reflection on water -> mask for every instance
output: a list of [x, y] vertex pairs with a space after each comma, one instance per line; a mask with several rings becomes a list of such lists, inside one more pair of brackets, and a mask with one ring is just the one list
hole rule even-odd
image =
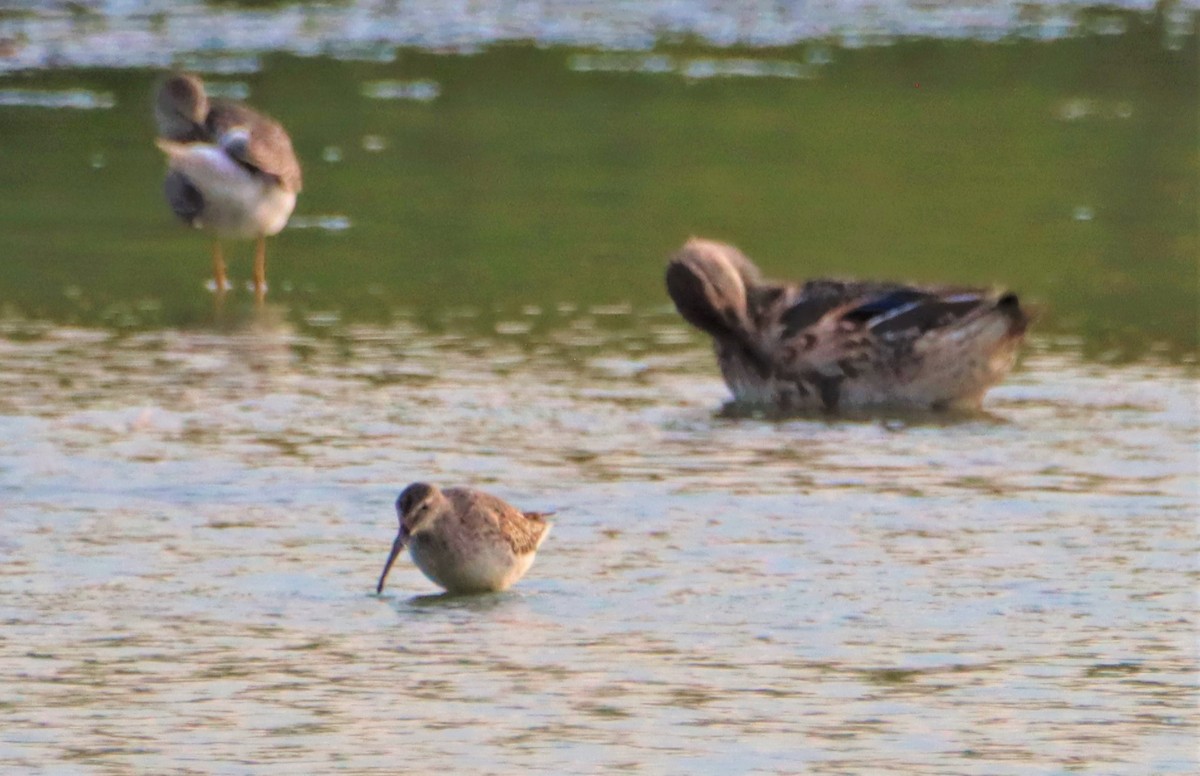
[[[1183, 38], [1192, 33], [1194, 2], [1165, 3], [1131, 0], [1093, 8], [1076, 3], [993, 0], [986, 2], [915, 3], [904, 0], [879, 0], [868, 5], [845, 0], [816, 3], [787, 3], [759, 0], [596, 2], [557, 0], [517, 3], [491, 2], [449, 3], [432, 0], [381, 3], [376, 0], [341, 0], [332, 4], [271, 1], [126, 0], [120, 3], [69, 5], [43, 0], [26, 0], [24, 11], [0, 15], [0, 71], [65, 67], [163, 67], [172, 63], [196, 71], [224, 74], [255, 72], [262, 67], [262, 55], [280, 51], [303, 57], [326, 55], [353, 62], [390, 63], [398, 57], [397, 46], [469, 54], [496, 43], [534, 42], [540, 46], [572, 46], [623, 51], [647, 50], [663, 40], [694, 39], [712, 47], [783, 47], [806, 41], [834, 42], [849, 48], [890, 45], [912, 37], [998, 41], [1012, 38], [1045, 41], [1081, 35], [1117, 36], [1150, 18], [1162, 27], [1163, 45], [1181, 49]], [[1118, 11], [1112, 5], [1142, 12], [1135, 15]]]
[[[465, 772], [620, 770], [640, 771], [865, 773], [885, 758], [903, 773], [1195, 772], [1194, 523], [1197, 418], [1193, 377], [1183, 367], [1090, 365], [1039, 340], [1012, 378], [988, 395], [988, 416], [949, 422], [725, 419], [716, 413], [726, 395], [705, 346], [665, 310], [536, 309], [485, 336], [466, 318], [432, 330], [403, 315], [387, 325], [329, 323], [310, 330], [270, 303], [263, 316], [196, 331], [168, 329], [126, 335], [10, 321], [0, 341], [1, 664], [6, 682], [0, 764], [42, 772], [246, 772], [423, 770], [437, 762]], [[419, 477], [445, 483], [471, 482], [533, 509], [557, 510], [556, 527], [527, 578], [506, 595], [444, 598], [406, 561], [397, 564], [388, 596], [371, 593], [395, 526], [392, 503], [400, 486]]]
[[[574, 3], [518, 4], [550, 33], [525, 36], [546, 45], [493, 45], [466, 55], [434, 44], [443, 33], [464, 44], [520, 38], [523, 21], [507, 27], [488, 15], [494, 4], [277, 4], [268, 9], [189, 4], [211, 35], [182, 35], [175, 11], [157, 20], [128, 10], [152, 4], [112, 4], [101, 25], [86, 9], [0, 17], [0, 40], [10, 35], [16, 48], [0, 67], [26, 67], [0, 94], [0, 224], [6, 263], [0, 278], [0, 311], [61, 324], [128, 329], [195, 326], [209, 319], [208, 300], [196, 290], [207, 274], [208, 244], [176, 223], [161, 199], [163, 160], [153, 145], [148, 95], [161, 67], [197, 65], [192, 55], [216, 57], [204, 71], [214, 90], [247, 99], [287, 125], [305, 169], [305, 188], [290, 227], [272, 241], [272, 296], [297, 317], [335, 311], [344, 322], [384, 323], [396, 306], [436, 318], [446, 309], [470, 308], [500, 324], [527, 306], [663, 304], [662, 259], [693, 234], [737, 243], [773, 277], [840, 275], [1008, 287], [1043, 309], [1038, 331], [1077, 339], [1089, 359], [1193, 361], [1200, 329], [1196, 303], [1198, 76], [1194, 10], [1178, 3], [1153, 14], [1034, 6], [881, 3], [824, 28], [818, 18], [843, 4], [767, 4], [751, 13], [720, 3], [620, 4], [621, 14]], [[351, 58], [334, 43], [337, 31], [383, 41], [404, 28], [428, 35], [385, 57]], [[597, 44], [583, 32], [607, 27], [660, 34], [653, 46]], [[72, 69], [113, 39], [123, 44], [111, 68]], [[229, 270], [236, 281], [249, 275], [250, 245], [229, 245]], [[286, 56], [296, 27], [313, 44]], [[887, 21], [895, 15], [949, 24], [911, 25]], [[855, 42], [838, 33], [853, 27], [866, 37]], [[876, 24], [893, 32], [873, 39]]]

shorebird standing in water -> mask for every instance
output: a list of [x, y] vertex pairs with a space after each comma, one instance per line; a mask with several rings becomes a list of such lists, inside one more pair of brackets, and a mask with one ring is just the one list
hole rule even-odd
[[799, 285], [764, 281], [757, 267], [733, 245], [692, 238], [671, 258], [666, 275], [667, 290], [684, 320], [713, 337], [719, 368], [736, 401], [786, 411], [855, 409], [881, 407], [921, 409], [978, 409], [987, 390], [1003, 378], [1011, 367], [1030, 320], [1015, 294], [968, 288], [913, 287], [894, 283], [815, 279]]
[[533, 564], [536, 552], [548, 533], [550, 526], [545, 519], [550, 513], [521, 512], [497, 497], [469, 488], [450, 488], [443, 490], [427, 483], [412, 483], [401, 493], [396, 503], [399, 531], [377, 585], [377, 593], [382, 593], [386, 578], [396, 558], [407, 545], [415, 565], [430, 579], [451, 594], [474, 593], [505, 590], [521, 578]]
[[302, 185], [300, 166], [287, 133], [278, 122], [240, 103], [208, 98], [202, 80], [192, 74], [173, 74], [162, 81], [156, 94], [154, 111], [159, 134], [157, 145], [168, 156], [168, 168], [163, 191], [172, 211], [190, 226], [211, 230], [215, 235], [212, 254], [214, 281], [218, 293], [228, 289], [221, 239], [255, 239], [254, 288], [258, 299], [265, 293], [265, 238], [281, 232], [293, 210]]

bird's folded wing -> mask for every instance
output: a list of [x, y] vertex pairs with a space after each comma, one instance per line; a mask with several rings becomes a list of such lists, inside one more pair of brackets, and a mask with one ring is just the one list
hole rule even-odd
[[298, 193], [302, 187], [301, 169], [289, 136], [282, 126], [272, 119], [240, 104], [214, 101], [208, 120], [209, 127], [220, 144], [230, 156], [247, 165], [277, 178], [285, 189]]

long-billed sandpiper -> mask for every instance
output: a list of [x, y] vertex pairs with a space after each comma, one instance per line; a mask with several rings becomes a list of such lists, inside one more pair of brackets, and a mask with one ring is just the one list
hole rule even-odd
[[228, 288], [221, 239], [255, 239], [254, 290], [260, 300], [265, 291], [265, 237], [281, 232], [292, 212], [302, 186], [301, 169], [288, 134], [278, 122], [240, 103], [208, 98], [201, 78], [187, 74], [174, 74], [161, 81], [155, 98], [154, 111], [159, 133], [157, 145], [168, 156], [168, 168], [163, 191], [172, 211], [190, 226], [211, 230], [215, 235], [212, 252], [214, 281], [218, 293]]
[[671, 258], [666, 275], [667, 290], [683, 318], [712, 337], [723, 378], [738, 402], [789, 411], [895, 407], [919, 409], [978, 408], [986, 391], [1009, 372], [1029, 321], [1015, 294], [970, 288], [918, 287], [892, 283], [816, 279], [800, 285], [765, 282], [754, 264], [734, 246], [707, 240], [691, 239]]
[[395, 503], [400, 529], [377, 585], [377, 593], [382, 593], [386, 578], [396, 558], [407, 545], [415, 564], [427, 577], [450, 593], [457, 594], [505, 590], [520, 579], [532, 565], [537, 550], [548, 534], [550, 526], [545, 519], [550, 513], [523, 512], [492, 495], [471, 488], [449, 488], [442, 490], [433, 485], [417, 482], [406, 487]]

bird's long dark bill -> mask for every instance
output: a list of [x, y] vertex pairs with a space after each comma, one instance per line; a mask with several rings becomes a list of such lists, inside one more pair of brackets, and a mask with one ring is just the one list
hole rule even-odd
[[402, 532], [396, 537], [377, 586], [377, 594], [381, 594], [388, 574], [396, 559], [406, 546], [408, 536]]

